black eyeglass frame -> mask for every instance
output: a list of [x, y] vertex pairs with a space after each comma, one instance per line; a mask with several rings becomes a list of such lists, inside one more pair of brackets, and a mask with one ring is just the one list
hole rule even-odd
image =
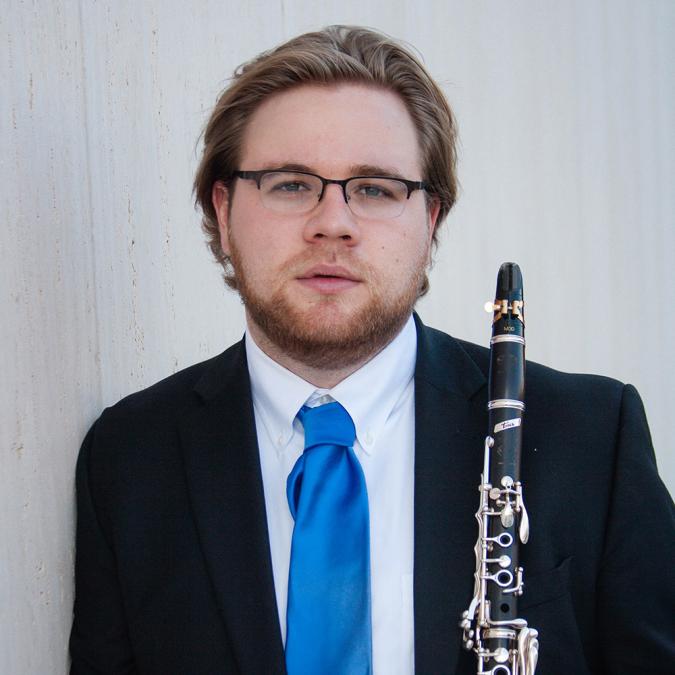
[[429, 191], [430, 185], [424, 181], [414, 181], [393, 176], [381, 175], [375, 175], [355, 176], [345, 179], [328, 179], [314, 173], [282, 168], [277, 169], [267, 169], [252, 171], [245, 171], [237, 170], [233, 172], [232, 176], [248, 180], [252, 180], [256, 182], [258, 190], [260, 190], [262, 177], [266, 174], [273, 173], [290, 173], [309, 176], [317, 178], [322, 182], [322, 188], [318, 198], [319, 203], [323, 197], [326, 186], [330, 184], [335, 184], [341, 186], [345, 203], [350, 203], [346, 191], [346, 185], [353, 180], [376, 179], [395, 180], [406, 186], [408, 200], [414, 191], [421, 190]]

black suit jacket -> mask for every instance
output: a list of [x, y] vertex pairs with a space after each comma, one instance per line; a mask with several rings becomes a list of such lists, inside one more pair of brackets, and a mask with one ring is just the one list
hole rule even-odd
[[[117, 673], [196, 675], [284, 673], [284, 658], [274, 591], [262, 483], [245, 350], [241, 342], [217, 357], [187, 369], [105, 410], [84, 441], [77, 467], [78, 508], [75, 617], [71, 639], [72, 674]], [[603, 377], [565, 374], [528, 362], [522, 476], [531, 523], [531, 538], [520, 554], [525, 571], [525, 593], [520, 602], [521, 612], [540, 633], [539, 675], [673, 673], [675, 658], [673, 635], [675, 537], [672, 502], [658, 476], [643, 407], [634, 388]], [[418, 320], [418, 356], [415, 375], [415, 524], [414, 599], [416, 674], [476, 674], [475, 656], [462, 651], [458, 619], [472, 597], [479, 482], [486, 417], [488, 351], [423, 326]]]

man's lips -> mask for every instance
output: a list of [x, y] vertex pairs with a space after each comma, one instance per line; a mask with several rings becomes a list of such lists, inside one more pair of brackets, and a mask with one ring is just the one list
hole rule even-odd
[[310, 279], [320, 277], [339, 278], [352, 281], [360, 281], [358, 276], [341, 266], [327, 264], [323, 263], [312, 267], [299, 275], [298, 279]]
[[352, 288], [362, 282], [359, 277], [344, 267], [326, 264], [320, 264], [312, 267], [298, 276], [297, 280], [304, 286], [323, 293], [334, 293]]

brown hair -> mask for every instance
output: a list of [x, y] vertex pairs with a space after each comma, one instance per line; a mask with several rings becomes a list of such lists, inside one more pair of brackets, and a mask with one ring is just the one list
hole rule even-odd
[[430, 184], [429, 192], [441, 203], [437, 224], [441, 223], [455, 202], [457, 194], [456, 161], [456, 127], [451, 110], [442, 92], [416, 57], [400, 43], [385, 35], [365, 28], [348, 26], [330, 26], [320, 31], [303, 34], [269, 51], [262, 53], [236, 70], [230, 84], [220, 95], [204, 132], [204, 149], [194, 182], [196, 200], [203, 212], [202, 224], [212, 253], [225, 270], [224, 279], [231, 288], [237, 287], [230, 261], [221, 248], [217, 217], [212, 201], [212, 187], [219, 179], [227, 183], [239, 166], [242, 140], [248, 121], [259, 105], [271, 95], [304, 84], [327, 84], [351, 82], [382, 87], [399, 95], [406, 106], [416, 128], [422, 157], [423, 179]]

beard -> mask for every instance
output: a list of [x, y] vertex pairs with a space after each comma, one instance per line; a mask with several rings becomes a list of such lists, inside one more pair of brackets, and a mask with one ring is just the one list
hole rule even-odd
[[[342, 264], [356, 274], [368, 291], [368, 298], [355, 307], [347, 294], [321, 295], [312, 303], [292, 302], [282, 285], [269, 294], [263, 295], [258, 285], [253, 283], [239, 251], [231, 238], [231, 263], [236, 277], [237, 289], [251, 319], [270, 342], [285, 355], [312, 368], [330, 370], [343, 369], [369, 360], [394, 339], [409, 317], [426, 281], [426, 257], [411, 262], [409, 267], [400, 271], [408, 276], [405, 282], [395, 293], [384, 283], [378, 280], [373, 270], [351, 258], [331, 261], [337, 264]], [[320, 261], [313, 250], [292, 259], [285, 268], [285, 276], [290, 282], [311, 266], [327, 259], [325, 251]]]

